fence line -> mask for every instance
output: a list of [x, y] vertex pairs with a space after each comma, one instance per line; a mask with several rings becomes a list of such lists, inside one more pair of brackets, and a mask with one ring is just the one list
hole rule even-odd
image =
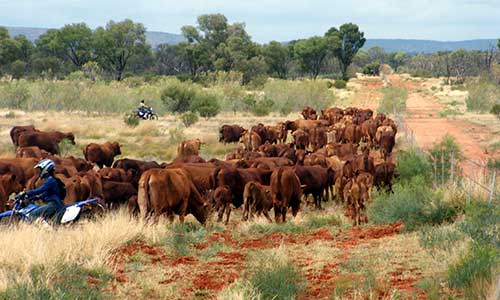
[[[437, 188], [439, 183], [444, 184], [449, 181], [459, 187], [468, 195], [468, 199], [471, 199], [474, 193], [484, 194], [489, 199], [490, 203], [494, 200], [500, 199], [500, 193], [497, 189], [499, 186], [497, 182], [499, 178], [497, 175], [497, 170], [488, 166], [487, 162], [483, 161], [466, 158], [457, 158], [455, 153], [447, 154], [443, 153], [437, 157], [431, 157], [433, 170], [434, 187]], [[404, 119], [401, 115], [395, 114], [395, 121], [399, 132], [403, 133], [404, 142], [417, 147], [413, 147], [422, 153], [424, 152], [417, 146], [416, 139], [414, 132], [406, 123]], [[468, 172], [464, 172], [464, 167], [468, 165]]]

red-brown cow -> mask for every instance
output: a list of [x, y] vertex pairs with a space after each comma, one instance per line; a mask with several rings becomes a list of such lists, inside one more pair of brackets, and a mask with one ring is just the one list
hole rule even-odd
[[286, 214], [289, 207], [292, 207], [292, 214], [295, 218], [300, 208], [300, 203], [302, 194], [300, 181], [292, 168], [286, 167], [282, 167], [273, 171], [271, 177], [270, 186], [275, 215], [275, 220], [277, 223], [286, 222]]
[[103, 168], [103, 166], [111, 167], [114, 161], [114, 157], [121, 154], [120, 144], [116, 142], [107, 142], [101, 145], [94, 143], [88, 145], [83, 149], [83, 153], [86, 160], [93, 163], [97, 164], [98, 168]]

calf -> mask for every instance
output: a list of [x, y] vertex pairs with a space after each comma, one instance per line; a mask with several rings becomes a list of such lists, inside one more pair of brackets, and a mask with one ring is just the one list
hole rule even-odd
[[93, 163], [97, 164], [98, 168], [103, 168], [103, 166], [111, 167], [114, 161], [114, 157], [121, 154], [120, 144], [116, 142], [107, 142], [101, 145], [94, 143], [88, 145], [83, 149], [83, 153], [86, 160]]
[[245, 185], [244, 194], [244, 205], [242, 221], [246, 221], [253, 218], [254, 211], [258, 216], [262, 213], [270, 223], [272, 221], [269, 215], [269, 211], [273, 206], [272, 200], [270, 198], [270, 187], [262, 185], [259, 183], [254, 181], [250, 181]]

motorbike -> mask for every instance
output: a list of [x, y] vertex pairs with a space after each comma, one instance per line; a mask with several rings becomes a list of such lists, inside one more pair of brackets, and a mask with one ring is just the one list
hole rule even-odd
[[158, 118], [158, 116], [151, 107], [144, 107], [142, 108], [137, 108], [135, 112], [137, 117], [146, 120], [157, 120]]
[[[61, 225], [73, 223], [85, 216], [92, 216], [96, 210], [103, 211], [104, 207], [99, 202], [100, 198], [92, 198], [65, 206], [65, 208], [53, 218], [55, 224]], [[31, 211], [32, 212], [41, 206], [34, 202], [38, 199], [29, 197], [25, 194], [16, 195], [13, 205], [13, 209], [2, 213], [0, 213], [0, 221], [8, 219], [12, 220], [12, 218], [29, 223], [33, 221], [30, 216]]]

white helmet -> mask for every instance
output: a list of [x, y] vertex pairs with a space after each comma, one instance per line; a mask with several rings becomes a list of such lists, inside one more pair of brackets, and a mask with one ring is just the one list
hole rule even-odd
[[53, 170], [55, 169], [55, 165], [53, 161], [49, 159], [44, 159], [37, 163], [34, 168], [40, 168], [41, 171], [39, 177], [42, 178], [47, 174]]

